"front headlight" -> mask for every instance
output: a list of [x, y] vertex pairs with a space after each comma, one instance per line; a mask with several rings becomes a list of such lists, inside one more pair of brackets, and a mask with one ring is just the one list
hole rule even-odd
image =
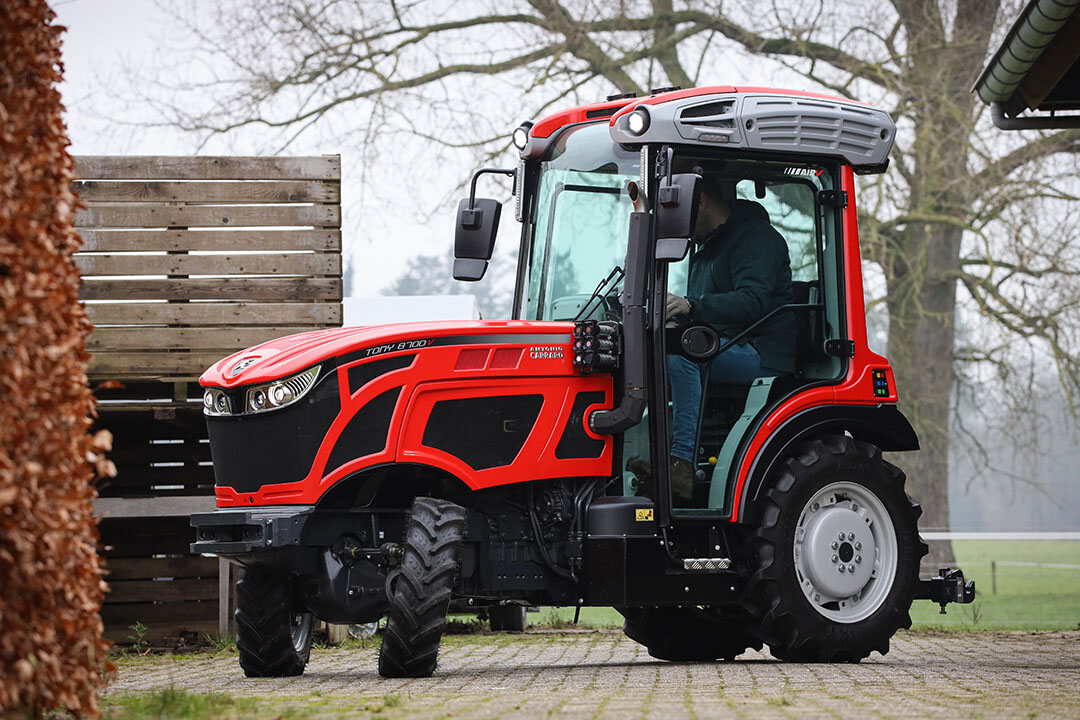
[[[204, 392], [204, 412], [210, 416], [243, 415], [277, 410], [298, 401], [306, 395], [314, 385], [319, 375], [321, 366], [315, 366], [295, 375], [269, 383], [249, 387], [244, 390], [244, 399], [243, 408], [230, 409], [230, 401], [225, 392], [217, 388], [207, 388]], [[233, 395], [233, 404], [239, 403], [239, 397]]]
[[259, 412], [280, 409], [298, 401], [313, 387], [320, 371], [320, 366], [316, 366], [293, 376], [267, 384], [252, 387], [247, 390], [246, 399], [246, 412]]

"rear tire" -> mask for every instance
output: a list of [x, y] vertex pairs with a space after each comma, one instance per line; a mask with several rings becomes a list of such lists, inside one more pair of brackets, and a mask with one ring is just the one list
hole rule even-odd
[[750, 535], [748, 549], [752, 573], [747, 585], [746, 602], [762, 639], [778, 659], [797, 662], [857, 662], [876, 650], [884, 656], [897, 629], [911, 627], [909, 612], [918, 583], [920, 559], [928, 550], [918, 533], [917, 522], [922, 508], [904, 492], [904, 473], [881, 458], [881, 449], [846, 436], [830, 435], [801, 444], [793, 458], [786, 459], [765, 490], [757, 529]]
[[490, 621], [490, 627], [492, 631], [513, 632], [523, 632], [526, 627], [526, 607], [518, 605], [504, 605], [500, 606], [493, 606], [488, 609], [488, 613]]
[[235, 611], [237, 626], [237, 643], [240, 664], [247, 677], [280, 677], [302, 675], [309, 659], [313, 616], [296, 605], [291, 581], [287, 577], [271, 575], [256, 569], [242, 567], [237, 585], [237, 607]]
[[446, 626], [446, 618], [452, 592], [458, 580], [460, 559], [466, 525], [464, 508], [446, 501], [432, 498], [415, 498], [406, 528], [401, 564], [387, 576], [387, 593], [390, 609], [379, 657], [379, 673], [384, 677], [428, 677], [436, 668], [439, 645]]
[[626, 636], [647, 648], [650, 656], [662, 660], [677, 662], [711, 662], [717, 660], [731, 661], [748, 649], [760, 650], [763, 644], [747, 630], [747, 623], [718, 617], [703, 609], [682, 607], [663, 607], [639, 609], [621, 609], [625, 619], [623, 631]]

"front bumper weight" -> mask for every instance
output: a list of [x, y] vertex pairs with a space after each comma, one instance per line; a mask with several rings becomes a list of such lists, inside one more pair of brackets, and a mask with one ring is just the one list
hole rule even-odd
[[291, 506], [275, 508], [234, 510], [222, 510], [206, 513], [195, 513], [190, 516], [190, 525], [196, 529], [196, 541], [190, 545], [190, 551], [195, 554], [235, 555], [275, 549], [299, 546], [304, 527], [313, 510], [310, 506]]
[[919, 588], [916, 593], [915, 599], [928, 599], [940, 605], [940, 614], [946, 614], [946, 604], [952, 603], [967, 604], [973, 602], [975, 595], [975, 581], [966, 581], [962, 570], [950, 568], [940, 568], [938, 576], [920, 580]]

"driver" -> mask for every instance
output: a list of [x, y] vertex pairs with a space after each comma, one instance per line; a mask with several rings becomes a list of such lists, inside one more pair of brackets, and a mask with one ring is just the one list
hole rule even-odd
[[[706, 323], [716, 330], [723, 344], [777, 307], [793, 302], [792, 280], [787, 242], [770, 224], [767, 211], [759, 203], [735, 198], [734, 182], [724, 182], [714, 177], [703, 177], [699, 186], [698, 211], [693, 238], [698, 247], [690, 262], [687, 296], [667, 295], [666, 318], [679, 324]], [[712, 383], [751, 384], [755, 378], [792, 374], [795, 369], [795, 323], [792, 313], [781, 312], [712, 360], [709, 376]], [[677, 354], [666, 355], [673, 407], [671, 477], [676, 504], [688, 505], [693, 491], [696, 433], [701, 402], [703, 365]]]

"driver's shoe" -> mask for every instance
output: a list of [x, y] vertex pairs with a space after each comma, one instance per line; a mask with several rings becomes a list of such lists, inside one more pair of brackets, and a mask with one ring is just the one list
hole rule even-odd
[[693, 488], [695, 471], [692, 463], [676, 456], [671, 456], [670, 475], [674, 504], [678, 507], [690, 507], [692, 500]]

